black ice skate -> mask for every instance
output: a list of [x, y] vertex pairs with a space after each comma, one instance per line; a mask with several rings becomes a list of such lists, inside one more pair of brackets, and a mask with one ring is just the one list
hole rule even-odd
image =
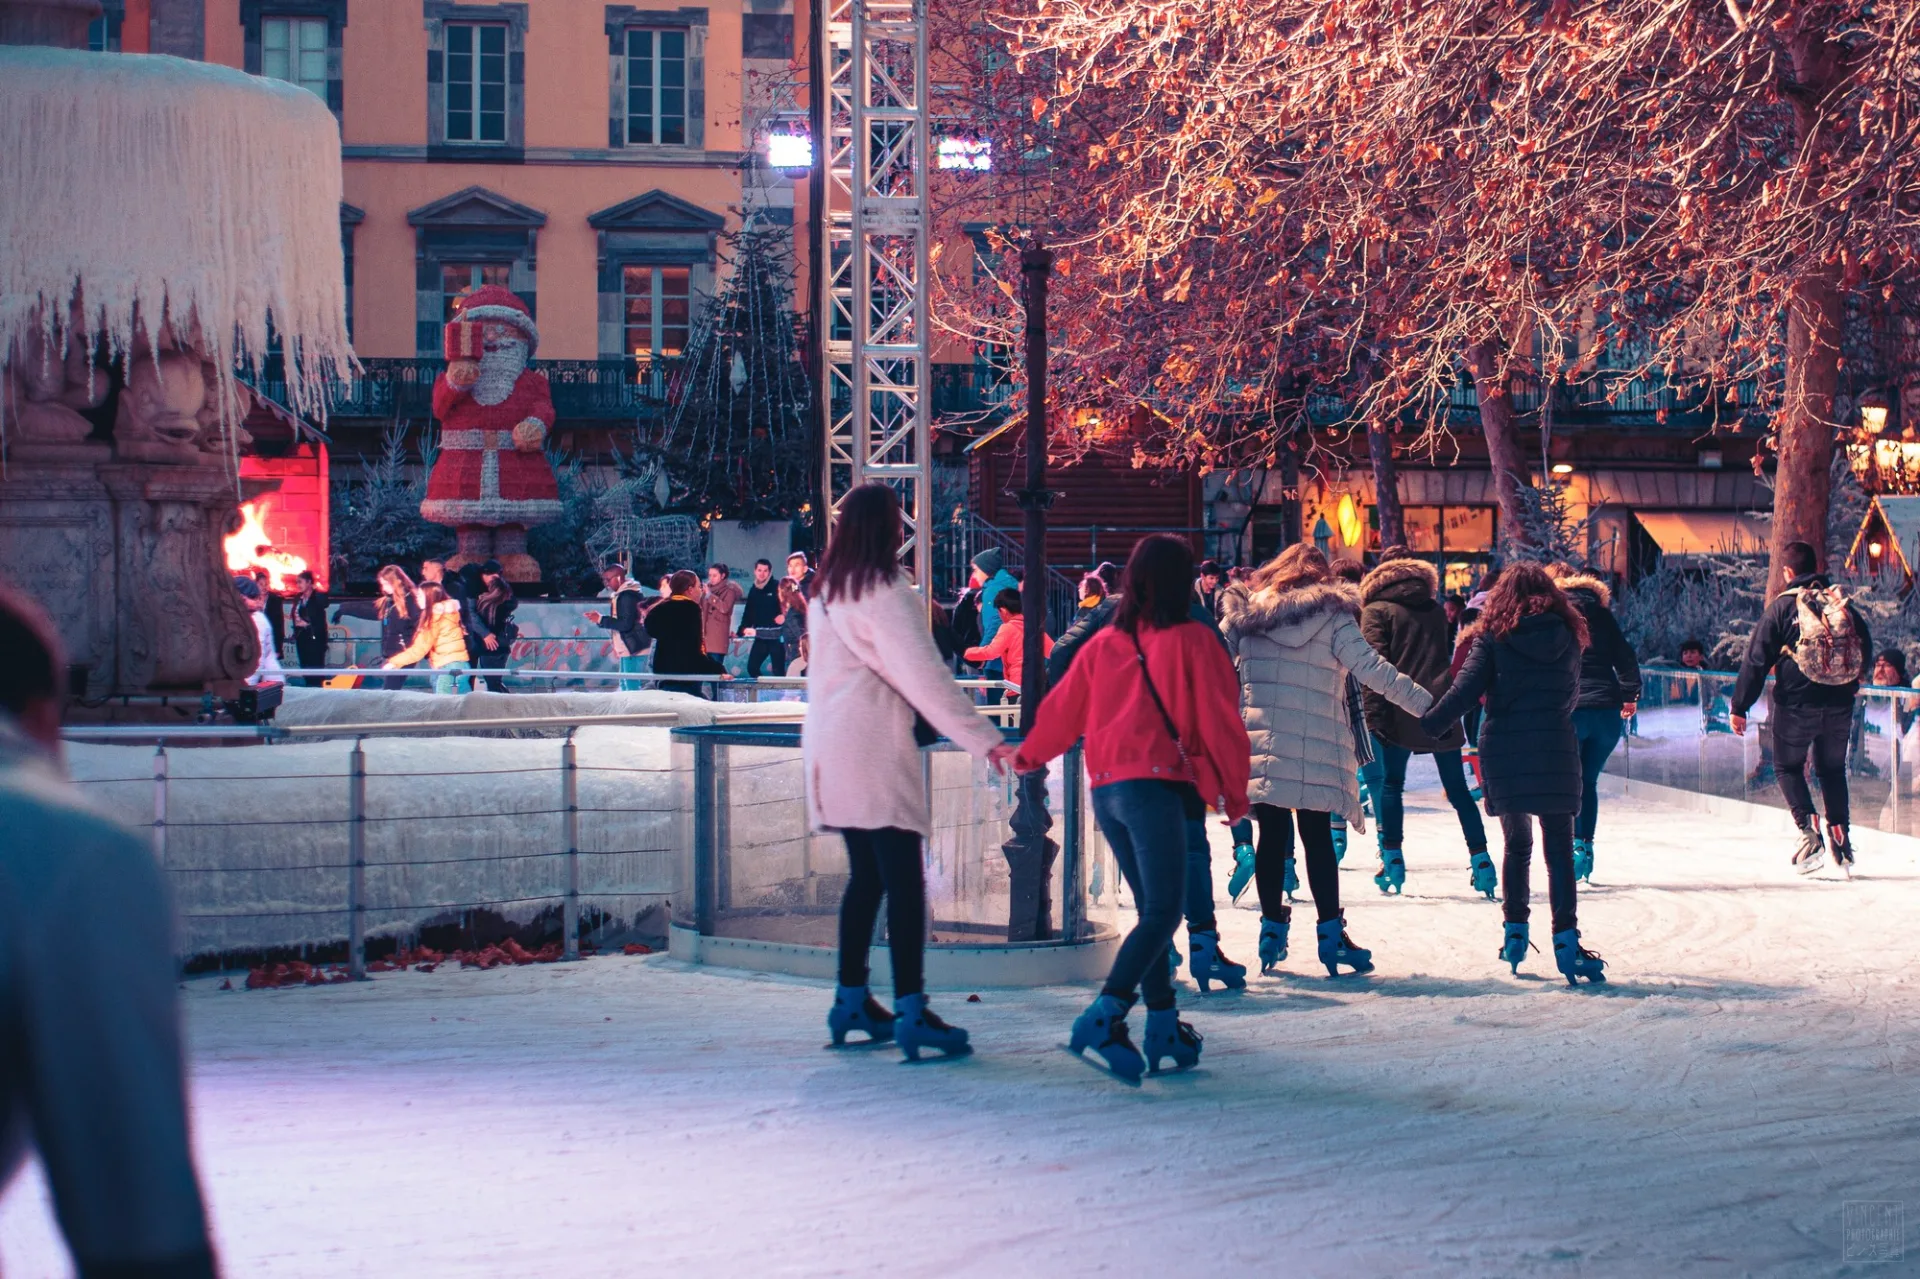
[[1792, 865], [1801, 875], [1809, 875], [1820, 869], [1825, 863], [1825, 852], [1818, 822], [1810, 816], [1803, 825], [1801, 839], [1792, 859]]
[[1832, 861], [1850, 880], [1852, 876], [1855, 858], [1848, 827], [1833, 824], [1829, 829], [1830, 849]]

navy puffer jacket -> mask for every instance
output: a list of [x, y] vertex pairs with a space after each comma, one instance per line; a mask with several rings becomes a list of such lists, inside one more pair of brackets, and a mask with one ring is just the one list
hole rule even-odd
[[1485, 713], [1480, 732], [1479, 749], [1487, 812], [1496, 817], [1512, 814], [1563, 815], [1578, 813], [1582, 794], [1580, 758], [1571, 716], [1579, 695], [1582, 649], [1566, 622], [1555, 613], [1543, 613], [1523, 618], [1509, 635], [1496, 639], [1484, 633], [1470, 638], [1470, 650], [1449, 691], [1419, 719], [1424, 730], [1436, 735], [1446, 730], [1484, 694]]

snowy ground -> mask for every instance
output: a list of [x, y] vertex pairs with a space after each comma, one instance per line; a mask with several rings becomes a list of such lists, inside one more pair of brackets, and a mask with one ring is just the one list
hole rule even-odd
[[[1311, 925], [1280, 976], [1184, 1005], [1208, 1039], [1203, 1070], [1126, 1090], [1058, 1050], [1087, 989], [936, 994], [937, 1006], [973, 1031], [979, 1054], [964, 1062], [905, 1067], [893, 1051], [825, 1053], [822, 986], [693, 970], [658, 956], [506, 971], [392, 975], [352, 987], [227, 994], [211, 979], [188, 983], [199, 1153], [229, 1276], [760, 1275], [1814, 1275], [1915, 1273], [1919, 1236], [1899, 1264], [1876, 1266], [1843, 1260], [1843, 1203], [1920, 1200], [1919, 844], [1862, 832], [1858, 880], [1805, 882], [1790, 874], [1775, 814], [1749, 826], [1640, 800], [1613, 800], [1603, 813], [1597, 886], [1582, 895], [1584, 931], [1612, 965], [1610, 986], [1570, 991], [1538, 955], [1514, 979], [1495, 960], [1499, 909], [1469, 895], [1458, 830], [1433, 789], [1412, 798], [1407, 897], [1383, 901], [1369, 883], [1371, 840], [1359, 841], [1342, 877], [1352, 931], [1380, 965], [1372, 976], [1328, 981], [1311, 965]], [[66, 1274], [37, 1179], [26, 1177], [0, 1205], [0, 1271], [13, 1279]], [[1226, 910], [1228, 952], [1252, 960], [1256, 915]]]

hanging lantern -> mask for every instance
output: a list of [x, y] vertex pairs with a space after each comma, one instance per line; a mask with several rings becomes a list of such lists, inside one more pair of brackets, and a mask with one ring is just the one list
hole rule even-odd
[[1363, 547], [1366, 530], [1357, 506], [1351, 494], [1343, 494], [1338, 507], [1336, 517], [1342, 542], [1349, 547]]

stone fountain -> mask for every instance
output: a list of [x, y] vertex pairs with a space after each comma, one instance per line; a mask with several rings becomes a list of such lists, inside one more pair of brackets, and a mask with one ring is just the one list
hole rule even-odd
[[340, 158], [338, 127], [323, 102], [300, 88], [171, 57], [87, 53], [84, 46], [94, 0], [0, 0], [0, 242], [0, 575], [39, 599], [57, 621], [89, 699], [214, 692], [229, 695], [259, 658], [253, 629], [225, 568], [221, 538], [238, 527], [237, 462], [250, 392], [235, 375], [282, 351], [295, 410], [322, 415], [326, 380], [350, 366], [338, 221]]

